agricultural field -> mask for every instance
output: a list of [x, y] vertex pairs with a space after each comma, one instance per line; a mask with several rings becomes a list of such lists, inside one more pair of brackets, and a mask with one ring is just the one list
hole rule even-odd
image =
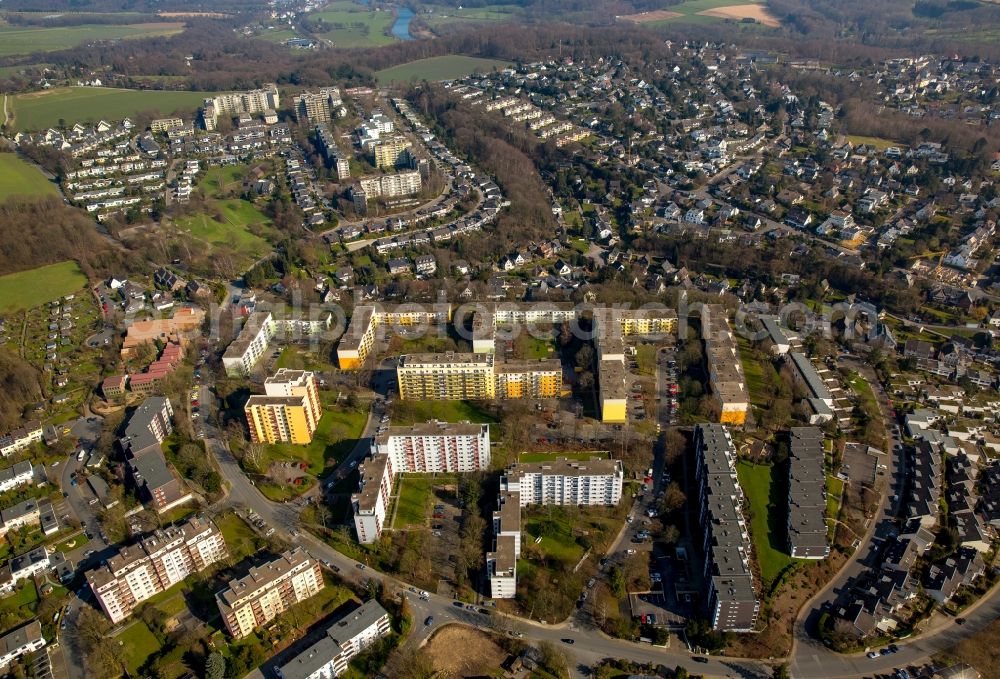
[[75, 262], [68, 261], [10, 274], [0, 277], [0, 313], [38, 307], [67, 294], [77, 292], [86, 286], [87, 280]]
[[21, 158], [14, 153], [0, 153], [0, 203], [14, 196], [45, 196], [58, 194], [55, 184], [49, 181], [37, 167]]
[[102, 119], [112, 121], [135, 116], [140, 112], [154, 111], [167, 115], [179, 109], [196, 110], [205, 98], [214, 94], [203, 92], [140, 90], [92, 87], [65, 87], [36, 92], [18, 94], [13, 97], [13, 129], [17, 131], [37, 131], [60, 125], [60, 121], [69, 125], [77, 122], [94, 123]]
[[460, 55], [450, 55], [423, 59], [403, 64], [376, 72], [376, 76], [379, 82], [383, 84], [394, 82], [405, 82], [426, 80], [430, 81], [449, 80], [466, 76], [477, 72], [486, 73], [496, 69], [502, 69], [511, 66], [510, 62], [472, 57]]
[[327, 41], [335, 47], [346, 48], [379, 47], [393, 43], [395, 39], [389, 34], [389, 30], [394, 21], [394, 14], [389, 11], [371, 11], [349, 0], [329, 3], [324, 11], [309, 14], [311, 20], [322, 20], [330, 29], [316, 36]]
[[767, 10], [766, 6], [760, 2], [739, 2], [739, 0], [688, 0], [678, 5], [671, 6], [668, 10], [660, 10], [616, 17], [620, 20], [648, 26], [662, 25], [667, 22], [710, 23], [722, 20], [733, 20], [752, 19], [765, 26], [778, 26], [778, 22]]
[[104, 24], [50, 27], [36, 26], [16, 26], [12, 25], [0, 26], [0, 57], [63, 50], [96, 41], [130, 39], [176, 35], [184, 30], [184, 22], [152, 22], [120, 25]]
[[464, 22], [498, 22], [514, 20], [519, 18], [524, 10], [518, 5], [510, 4], [508, 5], [491, 5], [486, 7], [466, 8], [458, 8], [450, 6], [435, 6], [421, 5], [420, 19], [432, 28], [440, 25]]

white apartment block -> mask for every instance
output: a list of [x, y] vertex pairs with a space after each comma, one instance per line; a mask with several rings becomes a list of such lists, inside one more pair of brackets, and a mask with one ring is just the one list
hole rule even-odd
[[0, 569], [0, 594], [8, 594], [13, 592], [18, 582], [31, 577], [50, 568], [50, 562], [48, 550], [42, 546], [12, 559]]
[[422, 179], [418, 170], [368, 177], [361, 177], [359, 182], [367, 200], [381, 197], [390, 198], [418, 193], [422, 187]]
[[280, 679], [331, 679], [340, 675], [347, 669], [350, 660], [390, 632], [390, 619], [388, 613], [375, 601], [368, 601], [352, 612], [332, 624], [325, 632], [322, 638], [280, 667], [276, 668], [276, 673]]
[[105, 613], [115, 624], [127, 618], [138, 604], [212, 564], [229, 556], [223, 536], [214, 523], [193, 517], [183, 524], [158, 531], [144, 538], [137, 544], [121, 548], [116, 556], [109, 558], [106, 564], [85, 573], [88, 583]]
[[234, 638], [241, 639], [272, 620], [295, 604], [311, 597], [319, 592], [325, 585], [319, 563], [300, 548], [296, 548], [259, 567], [251, 567], [248, 575], [230, 581], [228, 587], [216, 595], [217, 604], [227, 629]]
[[493, 598], [513, 598], [516, 594], [516, 564], [521, 552], [521, 510], [519, 494], [515, 492], [501, 491], [498, 501], [498, 507], [493, 514], [494, 550], [486, 553], [486, 562], [487, 574], [490, 580], [490, 593]]
[[270, 84], [266, 88], [244, 92], [224, 94], [211, 98], [206, 98], [203, 103], [202, 118], [206, 130], [211, 131], [215, 129], [219, 115], [229, 115], [233, 116], [246, 113], [258, 113], [270, 110], [277, 111], [280, 106], [280, 98], [276, 84]]
[[0, 470], [0, 492], [5, 492], [26, 485], [33, 483], [34, 475], [33, 467], [29, 461], [22, 461], [10, 467]]
[[25, 625], [12, 631], [0, 638], [0, 669], [5, 669], [16, 659], [34, 652], [46, 646], [46, 641], [42, 635], [41, 624], [37, 619]]
[[392, 460], [392, 467], [395, 473], [458, 472], [480, 471], [489, 467], [491, 454], [488, 425], [463, 423], [454, 424], [432, 421], [403, 427], [390, 427], [387, 432], [374, 440], [372, 451], [374, 455], [388, 455]]
[[362, 544], [371, 544], [378, 540], [385, 525], [386, 515], [396, 473], [463, 472], [479, 471], [489, 467], [491, 454], [488, 424], [450, 424], [433, 421], [405, 427], [392, 427], [383, 435], [374, 440], [371, 451], [372, 455], [359, 467], [360, 479], [358, 492], [352, 495], [355, 525], [358, 539]]
[[501, 481], [501, 489], [518, 494], [520, 506], [543, 504], [601, 506], [617, 505], [621, 498], [624, 472], [621, 460], [595, 459], [583, 462], [560, 458], [551, 462], [524, 464], [516, 464], [507, 469]]
[[317, 335], [329, 329], [332, 321], [332, 313], [324, 312], [315, 318], [276, 318], [270, 311], [258, 311], [251, 313], [237, 338], [229, 345], [223, 356], [223, 364], [227, 375], [233, 377], [247, 377], [264, 354], [270, 341], [281, 332], [286, 338], [295, 339]]

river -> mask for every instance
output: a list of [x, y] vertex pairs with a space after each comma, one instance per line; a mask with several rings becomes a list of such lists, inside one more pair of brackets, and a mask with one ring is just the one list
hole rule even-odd
[[396, 18], [391, 30], [393, 36], [401, 40], [412, 40], [414, 39], [409, 30], [411, 22], [414, 17], [413, 11], [408, 7], [398, 7], [396, 11]]

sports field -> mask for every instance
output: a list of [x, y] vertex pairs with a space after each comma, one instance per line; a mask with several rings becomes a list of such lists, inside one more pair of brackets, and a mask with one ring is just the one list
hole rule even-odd
[[0, 313], [23, 309], [34, 308], [70, 293], [77, 292], [87, 284], [87, 280], [75, 262], [68, 261], [19, 272], [0, 277]]
[[478, 72], [487, 73], [496, 69], [502, 69], [511, 66], [510, 62], [472, 57], [460, 55], [449, 55], [424, 59], [403, 64], [376, 72], [376, 77], [380, 83], [385, 84], [392, 82], [405, 82], [425, 80], [434, 81], [455, 79]]
[[132, 90], [126, 89], [91, 87], [68, 87], [15, 95], [13, 99], [14, 129], [37, 131], [60, 125], [60, 120], [70, 125], [77, 122], [96, 122], [102, 119], [112, 121], [134, 116], [141, 111], [157, 111], [165, 116], [179, 109], [197, 109], [205, 98], [213, 93], [182, 91]]
[[0, 26], [0, 56], [8, 56], [45, 51], [55, 51], [70, 48], [93, 41], [114, 40], [173, 35], [183, 31], [185, 24], [178, 22], [154, 22], [122, 25], [88, 25], [49, 27], [31, 26]]
[[348, 1], [341, 1], [328, 4], [325, 10], [310, 15], [311, 20], [322, 19], [330, 29], [318, 35], [319, 37], [328, 41], [335, 47], [350, 48], [383, 46], [396, 41], [387, 31], [394, 21], [394, 14], [389, 11], [371, 11], [356, 3]]
[[46, 178], [38, 168], [22, 159], [13, 153], [0, 153], [0, 203], [17, 195], [36, 196], [57, 195], [56, 186]]

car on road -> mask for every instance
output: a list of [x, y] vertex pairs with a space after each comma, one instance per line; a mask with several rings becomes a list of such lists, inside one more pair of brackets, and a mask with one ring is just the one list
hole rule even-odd
[[966, 618], [962, 617], [960, 617], [955, 619], [955, 623], [959, 625], [962, 625], [966, 622]]
[[425, 620], [424, 622], [425, 626], [429, 626], [433, 625], [434, 621], [434, 620], [433, 616], [428, 616]]
[[868, 658], [873, 659], [879, 658], [880, 656], [879, 652], [875, 651], [870, 651], [867, 655]]
[[363, 564], [359, 563], [358, 562], [357, 567], [359, 570], [363, 570], [367, 567]]
[[561, 639], [562, 643], [570, 645], [575, 644], [575, 640], [571, 638], [563, 638]]
[[452, 605], [459, 608], [463, 608], [464, 606], [464, 604], [460, 601], [454, 601]]
[[596, 583], [596, 579], [594, 578], [590, 578], [587, 583], [587, 587], [589, 588], [593, 588]]
[[709, 663], [708, 659], [702, 656], [696, 656], [692, 657], [693, 662], [704, 663]]

